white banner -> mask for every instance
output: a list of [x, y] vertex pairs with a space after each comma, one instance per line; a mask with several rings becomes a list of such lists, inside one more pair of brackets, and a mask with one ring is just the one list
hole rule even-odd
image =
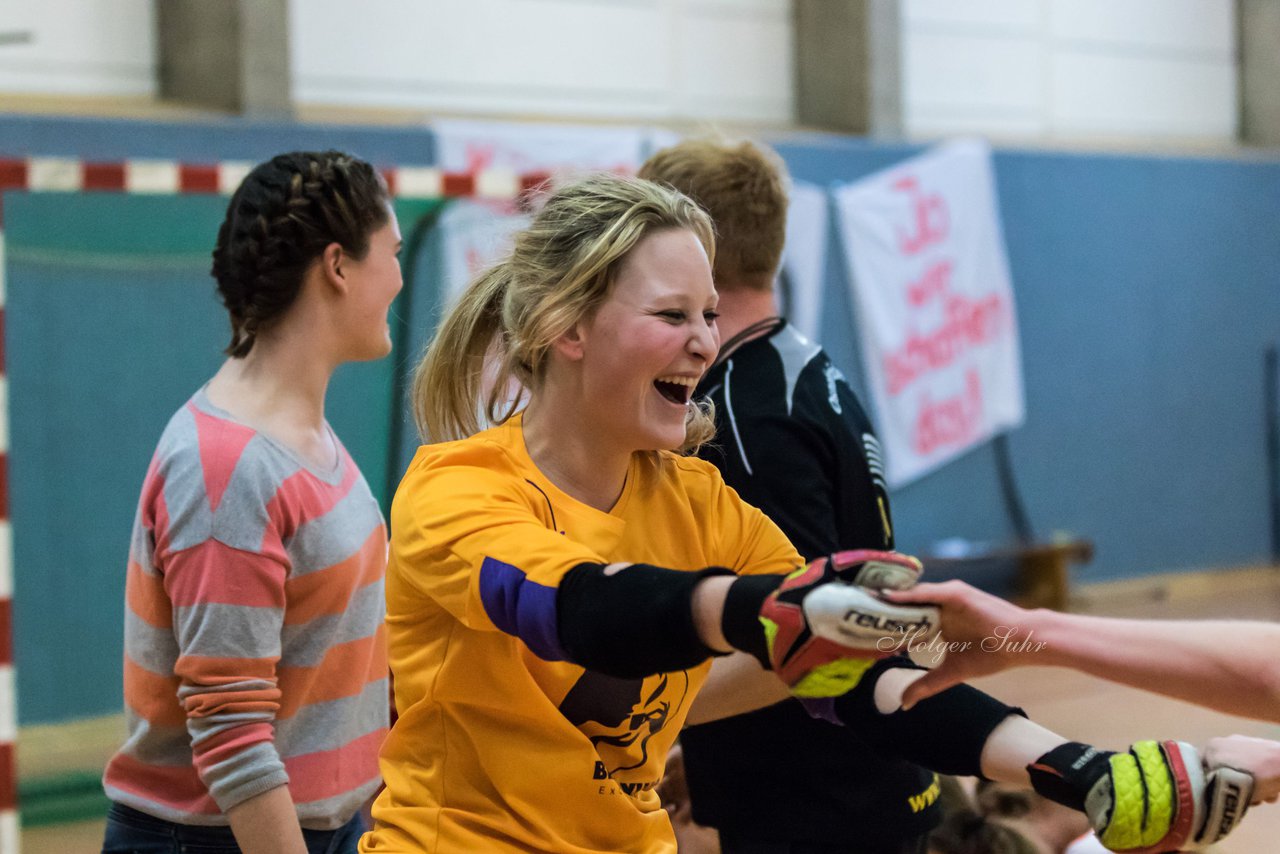
[[455, 201], [443, 212], [437, 225], [440, 230], [444, 303], [450, 306], [470, 281], [510, 250], [514, 233], [528, 223], [528, 215], [497, 208], [490, 204], [460, 199]]
[[[502, 170], [517, 174], [582, 172], [600, 170], [634, 173], [642, 161], [648, 146], [649, 131], [638, 128], [603, 128], [471, 120], [444, 120], [431, 123], [436, 142], [436, 165], [443, 170], [473, 173], [488, 170]], [[446, 299], [451, 302], [475, 274], [492, 264], [509, 248], [511, 236], [529, 220], [512, 201], [458, 201], [453, 202], [441, 219], [444, 284]]]
[[786, 227], [786, 241], [782, 261], [781, 310], [792, 325], [805, 336], [816, 341], [821, 340], [821, 307], [827, 257], [829, 216], [827, 192], [821, 187], [796, 180], [791, 188]]
[[436, 166], [447, 171], [476, 172], [489, 169], [514, 171], [519, 174], [542, 172], [608, 170], [635, 173], [646, 154], [648, 132], [640, 128], [614, 128], [460, 120], [442, 120], [431, 123], [436, 143]]
[[984, 141], [965, 140], [949, 143], [835, 191], [834, 196], [856, 310], [867, 377], [878, 418], [879, 437], [887, 455], [887, 481], [893, 488], [926, 474], [1000, 432], [1021, 424], [1025, 414], [1015, 305], [997, 204], [990, 148]]

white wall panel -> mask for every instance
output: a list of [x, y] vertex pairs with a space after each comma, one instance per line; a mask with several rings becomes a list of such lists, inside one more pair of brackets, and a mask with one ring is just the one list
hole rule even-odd
[[910, 136], [923, 140], [940, 139], [948, 137], [969, 135], [1009, 139], [1033, 139], [1041, 137], [1045, 130], [1045, 122], [1038, 116], [1022, 113], [1003, 114], [962, 108], [950, 109], [919, 110], [906, 117]]
[[773, 18], [789, 18], [791, 11], [791, 0], [667, 0], [674, 3], [673, 7], [686, 13], [702, 15], [726, 14], [733, 15], [761, 16]]
[[931, 32], [907, 34], [903, 61], [904, 115], [908, 129], [914, 133], [920, 121], [933, 126], [953, 120], [962, 121], [969, 131], [986, 121], [1035, 130], [1040, 129], [1043, 81], [1045, 72], [1040, 41], [1033, 38], [944, 34]]
[[[429, 6], [400, 0], [364, 2], [360, 19], [347, 22], [339, 32], [332, 24], [339, 16], [309, 15], [305, 23], [295, 10], [329, 4], [336, 11], [347, 6], [340, 0], [294, 0], [294, 82], [298, 102], [437, 109], [467, 112], [575, 112], [625, 114], [630, 100], [652, 107], [665, 87], [666, 31], [658, 2], [582, 2], [578, 0], [474, 0], [468, 3], [436, 3]], [[343, 44], [378, 45], [376, 50], [352, 51]]]
[[1050, 0], [1049, 28], [1051, 38], [1057, 41], [1089, 42], [1138, 50], [1147, 49], [1182, 52], [1194, 58], [1228, 58], [1235, 52], [1234, 0]]
[[[794, 51], [790, 0], [360, 0], [289, 0], [294, 94], [300, 104], [402, 108], [431, 112], [698, 121], [737, 120], [786, 123], [793, 113]], [[1228, 141], [1235, 137], [1237, 102], [1234, 0], [901, 0], [902, 110], [908, 134], [987, 133], [997, 136], [1054, 139], [1143, 136]], [[99, 95], [144, 95], [156, 92], [153, 0], [0, 0], [0, 30], [33, 33], [33, 43], [0, 46], [0, 92]]]
[[965, 0], [961, 3], [954, 0], [903, 0], [903, 19], [914, 32], [924, 28], [935, 29], [966, 30], [979, 29], [988, 33], [1005, 32], [1038, 35], [1047, 0]]
[[[394, 107], [465, 113], [553, 114], [602, 117], [790, 120], [792, 97], [790, 6], [788, 0], [478, 0], [424, 4], [400, 0], [367, 0], [356, 17], [348, 16], [346, 0], [292, 0], [295, 98], [301, 103]], [[351, 45], [376, 46], [354, 51]]]
[[32, 41], [0, 46], [0, 91], [38, 94], [147, 95], [155, 93], [155, 44], [152, 0], [0, 0], [0, 30], [9, 33], [31, 33]]
[[960, 3], [947, 0], [904, 0], [903, 38], [904, 54], [903, 120], [909, 135], [928, 136], [979, 132], [1001, 137], [1073, 140], [1113, 138], [1130, 142], [1137, 138], [1229, 142], [1235, 137], [1237, 109], [1236, 42], [1233, 0], [976, 0]]
[[680, 17], [675, 81], [670, 93], [673, 116], [694, 119], [709, 117], [727, 119], [786, 122], [791, 120], [794, 77], [792, 31], [789, 9], [786, 3], [762, 2], [727, 4], [720, 0], [698, 0], [687, 5], [685, 14]]
[[1236, 128], [1237, 82], [1235, 68], [1230, 62], [1194, 62], [1128, 55], [1099, 55], [1062, 52], [1054, 57], [1052, 76], [1053, 129], [1058, 136], [1090, 135], [1143, 136], [1228, 140], [1233, 137]]

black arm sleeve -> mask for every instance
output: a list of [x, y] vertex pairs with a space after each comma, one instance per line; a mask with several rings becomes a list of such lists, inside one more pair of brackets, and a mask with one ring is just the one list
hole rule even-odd
[[560, 643], [569, 660], [588, 669], [619, 678], [634, 678], [691, 668], [717, 653], [703, 644], [694, 625], [691, 600], [694, 588], [708, 576], [735, 574], [730, 570], [716, 567], [690, 572], [637, 564], [608, 575], [601, 564], [585, 563], [570, 570], [562, 579], [556, 594], [556, 623]]
[[1009, 706], [969, 685], [959, 685], [918, 703], [910, 710], [883, 714], [876, 709], [874, 698], [875, 683], [884, 672], [895, 667], [922, 669], [904, 657], [894, 657], [877, 663], [862, 679], [855, 689], [835, 701], [835, 717], [883, 755], [909, 761], [944, 774], [981, 777], [980, 755], [992, 731], [1010, 715], [1026, 716], [1020, 708]]
[[722, 633], [731, 646], [754, 656], [767, 671], [772, 669], [762, 623], [759, 616], [766, 598], [780, 586], [786, 576], [770, 574], [739, 577], [729, 589], [725, 602], [721, 625]]

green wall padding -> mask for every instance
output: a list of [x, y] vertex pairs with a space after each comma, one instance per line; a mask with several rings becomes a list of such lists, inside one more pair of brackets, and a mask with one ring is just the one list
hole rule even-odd
[[[15, 634], [20, 724], [46, 723], [119, 711], [122, 705], [123, 582], [131, 527], [142, 477], [167, 418], [217, 369], [230, 331], [207, 268], [227, 199], [214, 196], [145, 196], [9, 192], [4, 197], [7, 285], [5, 338], [11, 421], [10, 485], [15, 557]], [[327, 403], [328, 416], [386, 509], [389, 423], [400, 407], [392, 399], [393, 361], [404, 353], [377, 362], [343, 365], [334, 376]], [[398, 202], [397, 213], [405, 230], [440, 202]]]

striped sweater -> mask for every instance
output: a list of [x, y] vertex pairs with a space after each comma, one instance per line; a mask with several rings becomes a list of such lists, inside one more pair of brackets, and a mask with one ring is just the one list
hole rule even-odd
[[225, 826], [226, 810], [287, 781], [303, 827], [329, 830], [346, 822], [378, 787], [377, 752], [388, 726], [387, 664], [383, 623], [386, 528], [370, 489], [344, 448], [334, 471], [318, 471], [268, 436], [234, 420], [199, 392], [174, 415], [162, 436], [144, 482], [130, 550], [126, 588], [124, 691], [129, 738], [105, 769], [104, 786], [112, 800], [175, 823]]

